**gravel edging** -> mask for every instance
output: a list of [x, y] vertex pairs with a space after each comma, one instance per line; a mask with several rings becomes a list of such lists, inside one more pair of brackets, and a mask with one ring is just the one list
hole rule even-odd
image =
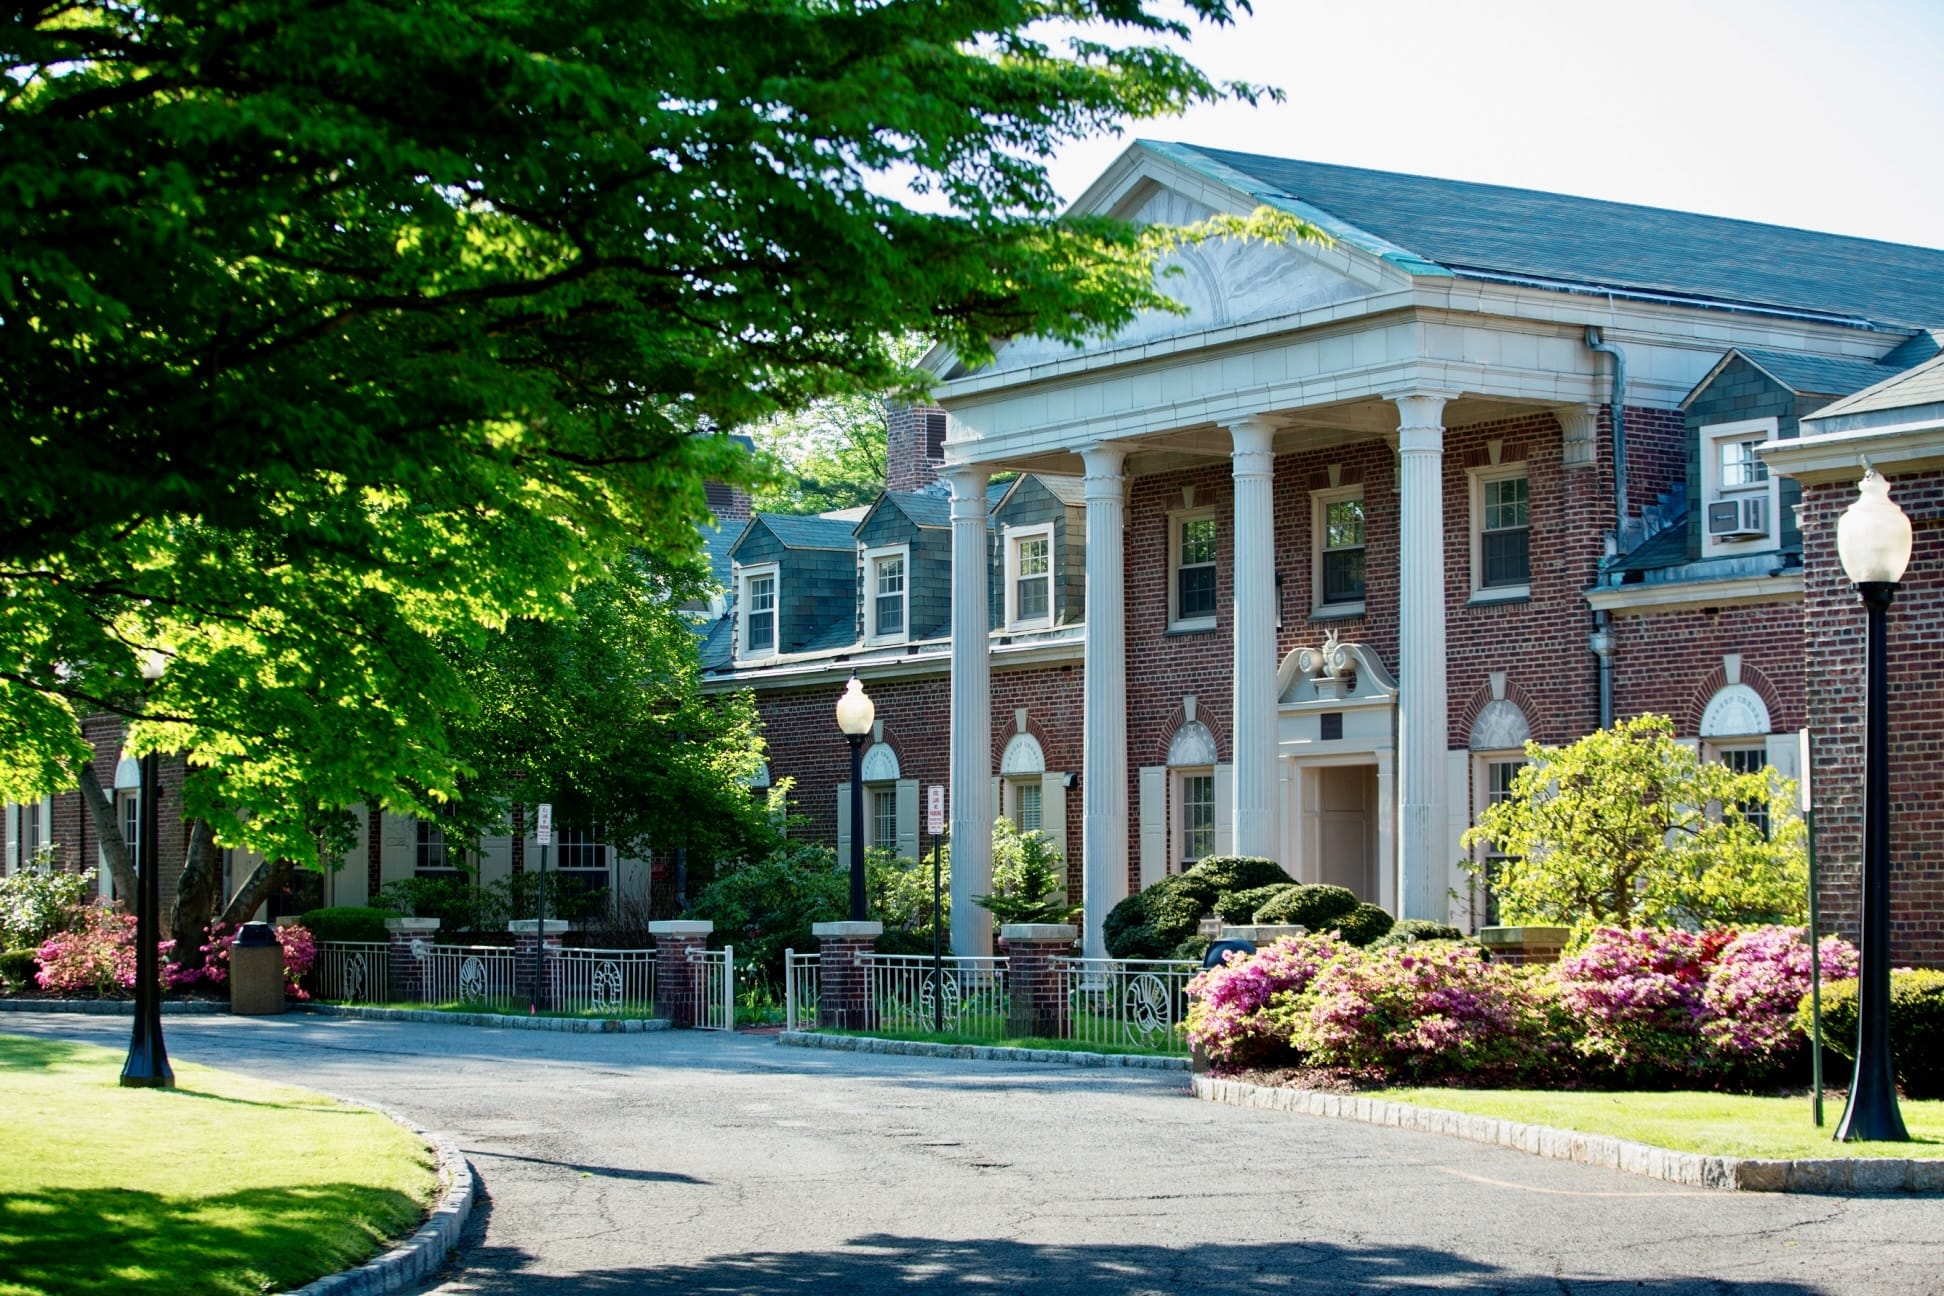
[[1757, 1192], [1844, 1193], [1944, 1193], [1944, 1159], [1868, 1158], [1758, 1159], [1681, 1152], [1617, 1138], [1350, 1095], [1264, 1086], [1198, 1075], [1191, 1081], [1196, 1098], [1234, 1106], [1295, 1112], [1425, 1132], [1507, 1147], [1534, 1155], [1617, 1170], [1687, 1186]]
[[[0, 999], [0, 1012], [31, 1013], [55, 1013], [132, 1016], [135, 1010], [134, 1000]], [[212, 1001], [192, 1000], [165, 1000], [159, 1007], [164, 1015], [212, 1015], [229, 1013], [228, 1005]]]
[[424, 1009], [402, 1009], [377, 1006], [296, 1003], [288, 1005], [288, 1011], [366, 1020], [403, 1021], [575, 1033], [638, 1033], [671, 1029], [671, 1023], [665, 1019], [611, 1019], [550, 1017], [510, 1014], [458, 1013]]
[[1081, 1067], [1189, 1071], [1189, 1058], [1155, 1055], [1121, 1054], [897, 1040], [866, 1036], [833, 1035], [806, 1031], [784, 1031], [776, 1037], [780, 1045], [882, 1054], [948, 1058], [966, 1060], [1022, 1062]]
[[408, 1118], [378, 1105], [340, 1097], [341, 1102], [376, 1111], [425, 1139], [434, 1148], [442, 1190], [426, 1221], [411, 1235], [361, 1266], [323, 1277], [296, 1290], [291, 1296], [370, 1296], [398, 1291], [426, 1279], [440, 1266], [457, 1243], [467, 1223], [475, 1198], [475, 1183], [471, 1168], [450, 1136], [430, 1132]]

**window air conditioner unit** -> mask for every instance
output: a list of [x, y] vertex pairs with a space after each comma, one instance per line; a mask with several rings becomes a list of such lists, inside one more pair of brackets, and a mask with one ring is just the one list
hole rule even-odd
[[1706, 518], [1708, 535], [1712, 538], [1730, 538], [1768, 535], [1766, 511], [1767, 499], [1763, 494], [1745, 497], [1721, 499], [1708, 504]]

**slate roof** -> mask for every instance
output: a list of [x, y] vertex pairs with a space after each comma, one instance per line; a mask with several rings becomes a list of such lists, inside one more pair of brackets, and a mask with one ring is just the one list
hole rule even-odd
[[1944, 251], [1558, 194], [1144, 141], [1154, 151], [1268, 202], [1311, 216], [1330, 217], [1409, 254], [1460, 276], [1543, 280], [1578, 286], [1705, 299], [1726, 305], [1754, 305], [1912, 327], [1944, 322]]
[[1810, 356], [1752, 348], [1736, 348], [1740, 353], [1794, 392], [1824, 395], [1847, 395], [1873, 385], [1901, 370], [1902, 366], [1890, 366], [1877, 361], [1821, 356]]
[[1608, 568], [1609, 572], [1647, 571], [1687, 562], [1687, 527], [1680, 523], [1660, 531]]
[[733, 615], [725, 615], [714, 620], [701, 629], [698, 652], [701, 668], [706, 671], [725, 669], [732, 665], [733, 659], [735, 619]]
[[1893, 376], [1819, 410], [1810, 418], [1820, 423], [1850, 415], [1902, 409], [1944, 403], [1944, 355], [1940, 355], [1920, 365]]
[[950, 499], [919, 492], [899, 492], [885, 491], [881, 498], [883, 502], [899, 509], [917, 526], [932, 528], [950, 528]]
[[715, 583], [726, 589], [730, 586], [732, 574], [732, 548], [742, 532], [741, 528], [711, 528], [704, 526], [701, 530], [702, 546], [711, 576]]
[[763, 513], [754, 515], [752, 522], [766, 526], [786, 548], [848, 550], [854, 548], [854, 522], [821, 517]]

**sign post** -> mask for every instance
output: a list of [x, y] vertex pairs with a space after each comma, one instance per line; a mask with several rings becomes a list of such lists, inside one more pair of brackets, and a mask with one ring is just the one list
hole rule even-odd
[[531, 1010], [536, 1015], [539, 1007], [545, 1006], [544, 984], [546, 916], [547, 912], [547, 870], [548, 850], [551, 842], [552, 810], [550, 803], [540, 803], [537, 809], [536, 837], [540, 855], [537, 895], [537, 912], [533, 996]]
[[927, 830], [932, 839], [932, 854], [934, 890], [932, 916], [933, 938], [933, 1023], [935, 1032], [943, 1033], [943, 1010], [944, 990], [942, 960], [943, 949], [942, 910], [942, 882], [940, 841], [945, 825], [945, 788], [941, 785], [929, 785], [927, 789]]

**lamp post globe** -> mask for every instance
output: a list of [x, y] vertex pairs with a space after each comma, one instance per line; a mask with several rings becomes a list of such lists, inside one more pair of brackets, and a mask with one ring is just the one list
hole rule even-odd
[[[173, 1072], [168, 1059], [160, 1021], [159, 936], [159, 757], [152, 751], [140, 758], [138, 820], [135, 862], [137, 868], [136, 1003], [129, 1050], [119, 1082], [126, 1087], [173, 1087]], [[140, 676], [151, 686], [158, 682], [166, 669], [166, 658], [159, 652], [149, 652], [140, 667]]]
[[1846, 574], [1855, 582], [1867, 614], [1865, 705], [1864, 801], [1860, 890], [1858, 1028], [1853, 1075], [1845, 1111], [1834, 1136], [1837, 1141], [1906, 1141], [1908, 1137], [1898, 1105], [1890, 1032], [1889, 870], [1889, 803], [1887, 698], [1887, 610], [1909, 563], [1912, 545], [1911, 521], [1889, 497], [1888, 482], [1870, 469], [1859, 484], [1859, 496], [1838, 520], [1837, 547]]
[[863, 745], [875, 722], [875, 707], [854, 671], [836, 706], [836, 716], [839, 728], [849, 742], [851, 756], [849, 812], [850, 824], [850, 921], [861, 922], [867, 919], [865, 860], [864, 798], [861, 778]]

